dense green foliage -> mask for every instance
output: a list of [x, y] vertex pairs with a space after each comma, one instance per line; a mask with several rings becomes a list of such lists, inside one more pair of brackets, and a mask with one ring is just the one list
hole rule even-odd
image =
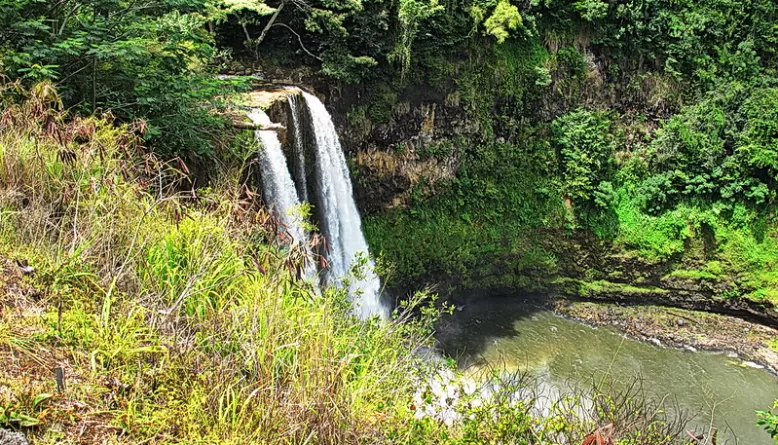
[[[222, 124], [208, 112], [214, 99], [225, 92], [209, 76], [230, 53], [246, 54], [266, 65], [313, 65], [325, 76], [347, 83], [372, 82], [398, 89], [418, 81], [441, 86], [452, 79], [459, 84], [466, 107], [476, 107], [485, 122], [528, 109], [547, 86], [567, 97], [565, 107], [573, 106], [585, 92], [587, 66], [582, 52], [587, 44], [596, 51], [607, 81], [596, 88], [607, 89], [614, 83], [624, 105], [641, 106], [633, 100], [650, 101], [635, 90], [635, 80], [651, 72], [661, 77], [642, 81], [668, 85], [674, 82], [691, 87], [692, 94], [703, 94], [725, 82], [748, 82], [774, 69], [777, 6], [767, 0], [706, 2], [657, 0], [607, 2], [592, 0], [571, 2], [554, 0], [523, 2], [471, 0], [454, 4], [417, 0], [316, 1], [204, 0], [63, 0], [55, 2], [30, 0], [0, 2], [0, 68], [10, 79], [22, 78], [30, 84], [46, 78], [56, 82], [65, 104], [85, 113], [109, 110], [123, 120], [146, 118], [150, 125], [146, 137], [162, 152], [207, 154]], [[515, 75], [479, 77], [490, 72], [480, 70], [482, 62]], [[482, 94], [511, 98], [488, 107]], [[651, 103], [651, 108], [664, 107], [667, 97]], [[466, 53], [468, 59], [455, 75], [454, 70]]]
[[[556, 120], [552, 126], [554, 144], [559, 154], [562, 188], [565, 195], [577, 202], [589, 202], [595, 200], [595, 194], [602, 188], [607, 187], [605, 181], [609, 179], [613, 154], [615, 150], [610, 130], [611, 121], [602, 114], [579, 110], [563, 116]], [[598, 201], [602, 207], [608, 207], [608, 202], [601, 199]]]
[[146, 138], [162, 154], [208, 154], [217, 138], [217, 130], [225, 124], [210, 113], [207, 105], [224, 92], [209, 75], [212, 70], [209, 65], [216, 51], [212, 35], [205, 30], [207, 2], [203, 0], [131, 1], [12, 1], [0, 1], [0, 72], [13, 79], [22, 79], [27, 86], [43, 80], [55, 81], [65, 106], [73, 107], [81, 114], [109, 112], [126, 122], [136, 119], [147, 119]]
[[[552, 289], [569, 278], [591, 284], [604, 280], [631, 286], [636, 279], [648, 287], [681, 279], [713, 286], [715, 298], [746, 297], [756, 301], [777, 302], [778, 289], [773, 271], [776, 249], [774, 212], [777, 148], [775, 58], [778, 8], [770, 1], [671, 2], [661, 0], [612, 2], [534, 2], [521, 8], [522, 24], [503, 44], [489, 45], [476, 33], [456, 40], [456, 45], [471, 47], [468, 61], [453, 59], [447, 71], [457, 86], [447, 92], [484, 131], [472, 141], [455, 142], [460, 157], [458, 177], [428, 193], [424, 182], [416, 185], [409, 208], [371, 217], [366, 225], [371, 244], [396, 266], [393, 283], [402, 288], [412, 287], [420, 281], [446, 283], [450, 289], [518, 287], [528, 289]], [[429, 77], [435, 59], [418, 60], [417, 70]], [[440, 51], [447, 34], [430, 45]], [[409, 243], [392, 242], [402, 235]], [[594, 254], [598, 261], [584, 259]]]
[[672, 207], [680, 200], [701, 200], [756, 205], [764, 205], [774, 202], [776, 169], [775, 156], [777, 155], [775, 117], [778, 95], [777, 89], [752, 83], [727, 83], [696, 104], [683, 108], [679, 114], [668, 120], [658, 132], [647, 154], [648, 167], [654, 174], [641, 185], [640, 194], [645, 197], [647, 211], [658, 212]]

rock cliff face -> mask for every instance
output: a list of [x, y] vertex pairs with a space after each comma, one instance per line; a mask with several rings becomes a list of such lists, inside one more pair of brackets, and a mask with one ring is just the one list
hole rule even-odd
[[[239, 102], [240, 108], [259, 107], [265, 110], [273, 121], [289, 129], [292, 125], [286, 96], [299, 93], [301, 88], [321, 97], [332, 112], [344, 148], [352, 164], [356, 199], [363, 214], [372, 214], [388, 209], [408, 206], [411, 188], [423, 182], [425, 187], [433, 189], [437, 184], [455, 177], [459, 168], [461, 148], [479, 136], [479, 125], [469, 119], [456, 100], [425, 88], [409, 89], [394, 99], [392, 104], [377, 110], [361, 100], [367, 94], [358, 87], [339, 87], [304, 78], [299, 88], [277, 83], [272, 83], [244, 96]], [[292, 145], [291, 132], [283, 131], [278, 134], [286, 149]]]
[[[740, 297], [732, 276], [719, 279], [677, 276], [672, 273], [672, 260], [652, 263], [640, 258], [629, 255], [605, 243], [588, 243], [584, 236], [572, 239], [561, 240], [556, 249], [561, 259], [558, 273], [553, 277], [546, 277], [549, 284], [547, 291], [559, 295], [575, 299], [609, 301], [627, 304], [657, 304], [739, 316], [768, 325], [778, 326], [778, 310]], [[674, 261], [682, 262], [690, 260], [678, 258]]]
[[460, 165], [460, 154], [465, 144], [469, 144], [479, 133], [478, 125], [471, 121], [456, 101], [429, 88], [410, 88], [393, 97], [392, 104], [366, 104], [361, 98], [367, 95], [359, 86], [331, 91], [327, 104], [332, 107], [344, 148], [348, 151], [354, 163], [356, 196], [362, 211], [369, 215], [386, 209], [406, 207], [409, 202], [411, 188], [423, 183], [426, 188], [434, 189], [438, 184], [455, 177]]

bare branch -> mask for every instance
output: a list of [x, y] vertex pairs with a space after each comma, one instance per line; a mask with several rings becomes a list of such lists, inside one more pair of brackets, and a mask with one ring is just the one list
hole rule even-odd
[[81, 8], [81, 4], [76, 4], [72, 10], [64, 15], [61, 25], [58, 31], [57, 30], [57, 35], [61, 35], [64, 33], [66, 26], [69, 21], [71, 16], [75, 13]]
[[278, 23], [273, 26], [280, 26], [285, 28], [288, 30], [297, 37], [299, 43], [302, 50], [311, 57], [315, 59], [320, 62], [322, 62], [322, 59], [315, 55], [305, 48], [301, 39], [301, 36], [290, 27], [287, 25], [283, 23]]
[[240, 23], [243, 31], [246, 38], [246, 43], [247, 45], [251, 45], [252, 41], [252, 39], [250, 34], [248, 30], [245, 22], [242, 22]]

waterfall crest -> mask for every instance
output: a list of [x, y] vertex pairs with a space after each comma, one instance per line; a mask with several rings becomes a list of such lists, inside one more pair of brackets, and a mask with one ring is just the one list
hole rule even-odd
[[[313, 95], [303, 92], [303, 97], [311, 117], [311, 127], [314, 137], [316, 193], [315, 199], [321, 216], [321, 228], [328, 242], [329, 249], [327, 278], [330, 283], [337, 285], [343, 285], [342, 278], [348, 277], [349, 290], [357, 315], [363, 319], [378, 315], [384, 318], [388, 317], [388, 312], [380, 300], [380, 281], [374, 271], [374, 262], [370, 259], [368, 247], [361, 228], [361, 219], [353, 197], [351, 180], [343, 151], [333, 122], [323, 103]], [[351, 268], [360, 261], [365, 261], [358, 277], [350, 276]]]
[[[277, 132], [258, 130], [254, 134], [263, 147], [258, 154], [263, 193], [265, 203], [278, 213], [285, 233], [296, 243], [307, 245], [308, 235], [302, 224], [304, 219], [294, 210], [303, 201], [309, 201], [316, 207], [320, 228], [327, 241], [327, 254], [328, 266], [323, 272], [323, 276], [328, 284], [339, 286], [347, 285], [356, 316], [365, 319], [378, 315], [382, 318], [388, 318], [388, 310], [380, 301], [380, 281], [374, 270], [375, 266], [369, 255], [367, 243], [362, 232], [361, 221], [353, 196], [351, 180], [343, 151], [333, 122], [323, 103], [313, 95], [303, 92], [302, 95], [288, 95], [288, 102], [294, 134], [293, 180]], [[272, 120], [260, 109], [252, 109], [247, 115], [255, 124], [270, 125]], [[309, 264], [304, 269], [304, 276], [309, 279], [315, 277], [315, 265]], [[306, 154], [310, 159], [314, 177], [310, 181], [306, 176]], [[352, 272], [356, 265], [358, 272], [355, 276]]]

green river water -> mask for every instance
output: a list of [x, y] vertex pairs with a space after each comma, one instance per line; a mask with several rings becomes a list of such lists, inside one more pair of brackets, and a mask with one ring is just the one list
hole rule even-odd
[[609, 328], [595, 328], [557, 316], [552, 312], [530, 302], [518, 302], [495, 298], [466, 303], [440, 330], [438, 339], [448, 355], [456, 357], [462, 368], [493, 366], [503, 367], [510, 371], [516, 370], [529, 371], [546, 390], [565, 392], [576, 386], [590, 388], [593, 381], [600, 381], [606, 373], [615, 387], [627, 385], [639, 378], [648, 397], [665, 401], [669, 412], [679, 409], [694, 417], [687, 424], [687, 429], [700, 432], [712, 423], [718, 428], [718, 444], [771, 445], [770, 437], [756, 426], [755, 409], [769, 409], [778, 397], [778, 378], [767, 371], [749, 366], [739, 359], [723, 353], [693, 352], [632, 340]]

